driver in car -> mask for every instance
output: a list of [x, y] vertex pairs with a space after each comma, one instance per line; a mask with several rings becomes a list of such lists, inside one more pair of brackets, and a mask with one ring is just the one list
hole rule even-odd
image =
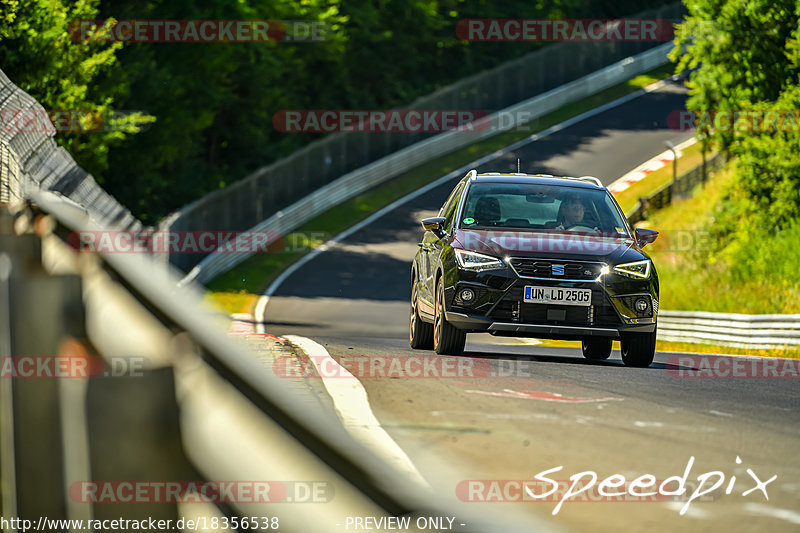
[[559, 210], [562, 218], [560, 224], [554, 229], [566, 230], [575, 227], [598, 230], [597, 228], [584, 219], [586, 208], [581, 198], [576, 195], [570, 195], [563, 200]]

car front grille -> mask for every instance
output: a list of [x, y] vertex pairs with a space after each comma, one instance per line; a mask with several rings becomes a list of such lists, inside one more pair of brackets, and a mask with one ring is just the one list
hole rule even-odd
[[[589, 262], [548, 260], [528, 258], [511, 258], [510, 263], [519, 276], [533, 278], [543, 278], [557, 280], [565, 279], [576, 280], [584, 280], [588, 281], [596, 279], [600, 276], [603, 263], [593, 262]], [[563, 275], [554, 273], [560, 271], [559, 267], [563, 268]]]

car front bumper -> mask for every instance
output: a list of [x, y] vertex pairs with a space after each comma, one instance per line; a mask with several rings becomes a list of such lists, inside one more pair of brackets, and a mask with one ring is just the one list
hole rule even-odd
[[[617, 340], [626, 333], [651, 333], [655, 331], [658, 308], [658, 283], [654, 273], [649, 279], [631, 279], [611, 274], [589, 280], [568, 280], [520, 277], [513, 269], [503, 272], [487, 272], [475, 274], [459, 271], [445, 287], [445, 312], [447, 320], [456, 327], [471, 332], [486, 332], [499, 336], [529, 337], [574, 340], [589, 337], [609, 337]], [[586, 306], [526, 303], [523, 296], [525, 286], [545, 286], [569, 289], [588, 289], [592, 291], [591, 304]], [[633, 309], [633, 302], [639, 298], [645, 298], [649, 304], [645, 313], [639, 313]], [[475, 295], [471, 304], [462, 300], [459, 295], [464, 288], [471, 288]]]
[[525, 323], [496, 321], [489, 317], [453, 312], [446, 312], [447, 321], [459, 328], [473, 332], [485, 332], [499, 336], [527, 337], [572, 340], [588, 337], [610, 337], [618, 340], [622, 334], [631, 333], [652, 333], [656, 328], [656, 322], [612, 326], [568, 325], [558, 325], [543, 323]]

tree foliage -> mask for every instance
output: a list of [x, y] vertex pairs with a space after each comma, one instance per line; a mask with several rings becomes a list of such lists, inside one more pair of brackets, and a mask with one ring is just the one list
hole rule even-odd
[[[793, 0], [685, 0], [690, 15], [676, 33], [676, 42], [686, 51], [682, 57], [673, 52], [673, 58], [678, 60], [677, 71], [691, 67], [689, 109], [698, 112], [713, 110], [735, 110], [749, 112], [760, 120], [741, 128], [734, 126], [716, 131], [712, 129], [701, 132], [736, 157], [736, 180], [716, 214], [714, 229], [717, 239], [711, 252], [732, 265], [740, 263], [742, 272], [749, 271], [758, 260], [770, 255], [769, 235], [781, 234], [774, 242], [790, 242], [783, 234], [800, 230], [800, 80], [800, 4]], [[783, 118], [777, 126], [764, 119], [768, 113], [776, 113]]]
[[113, 128], [101, 127], [98, 121], [112, 117], [116, 95], [125, 93], [127, 88], [117, 81], [101, 92], [95, 89], [103, 74], [108, 72], [116, 65], [116, 54], [122, 43], [103, 43], [98, 40], [83, 42], [73, 41], [70, 36], [70, 23], [75, 20], [95, 19], [98, 12], [99, 0], [90, 0], [82, 2], [65, 2], [61, 0], [0, 0], [2, 10], [0, 30], [0, 66], [15, 84], [33, 96], [50, 112], [63, 112], [77, 118], [79, 112], [92, 111], [81, 119], [83, 123], [73, 129], [97, 130], [89, 134], [67, 131], [60, 133], [57, 138], [84, 166], [94, 172], [101, 174], [108, 168], [108, 154], [112, 147], [121, 145], [126, 136], [138, 132], [140, 126], [151, 122], [153, 118], [140, 114], [129, 115], [124, 121], [120, 117]]
[[[316, 138], [312, 135], [279, 133], [271, 125], [272, 114], [282, 109], [382, 109], [404, 105], [433, 90], [533, 50], [543, 43], [469, 43], [459, 40], [454, 30], [458, 21], [465, 18], [546, 18], [621, 17], [645, 9], [640, 0], [587, 2], [576, 0], [330, 0], [237, 0], [87, 0], [72, 3], [65, 0], [0, 0], [8, 13], [0, 42], [0, 64], [13, 80], [50, 109], [137, 110], [156, 119], [142, 133], [110, 132], [56, 136], [102, 185], [148, 224], [206, 193], [236, 181], [256, 169], [294, 151]], [[113, 19], [122, 20], [299, 20], [324, 22], [328, 30], [324, 42], [279, 43], [120, 43], [74, 42], [68, 38], [69, 21]], [[665, 0], [650, 0], [656, 6]]]

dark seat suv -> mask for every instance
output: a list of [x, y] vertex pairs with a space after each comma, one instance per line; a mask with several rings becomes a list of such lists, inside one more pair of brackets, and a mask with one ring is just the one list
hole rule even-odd
[[614, 198], [595, 177], [572, 178], [521, 174], [477, 173], [473, 169], [456, 185], [436, 217], [423, 219], [424, 235], [412, 265], [412, 289], [409, 335], [412, 348], [433, 349], [440, 354], [458, 354], [463, 351], [467, 332], [486, 332], [500, 336], [530, 337], [581, 341], [583, 356], [597, 361], [609, 358], [613, 340], [620, 340], [623, 363], [630, 366], [648, 366], [654, 358], [659, 291], [657, 272], [643, 247], [656, 239], [657, 232], [645, 229], [632, 230]]

